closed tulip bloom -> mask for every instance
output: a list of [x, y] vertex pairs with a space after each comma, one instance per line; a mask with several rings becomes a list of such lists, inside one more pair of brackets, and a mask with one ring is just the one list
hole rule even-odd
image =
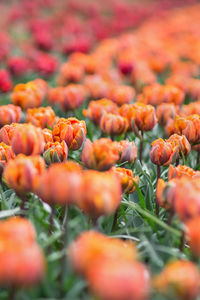
[[9, 161], [6, 165], [3, 174], [3, 176], [7, 185], [15, 190], [17, 194], [22, 195], [23, 195], [29, 192], [34, 192], [37, 186], [40, 179], [40, 177], [45, 170], [45, 163], [43, 159], [39, 156], [26, 156], [22, 154], [20, 154], [14, 159]]
[[159, 105], [158, 105], [156, 110], [156, 114], [158, 119], [158, 123], [162, 126], [165, 126], [167, 123], [169, 119], [174, 119], [178, 111], [178, 107], [176, 106], [172, 103], [163, 103]]
[[170, 136], [167, 141], [173, 146], [171, 147], [175, 147], [177, 146], [179, 150], [178, 150], [180, 158], [183, 154], [185, 156], [189, 155], [190, 151], [191, 151], [191, 147], [189, 142], [185, 136], [183, 135], [181, 136], [177, 134], [174, 134]]
[[13, 84], [11, 78], [11, 77], [8, 71], [3, 69], [0, 69], [0, 92], [5, 93], [10, 92], [12, 88]]
[[199, 232], [200, 224], [200, 216], [197, 216], [193, 218], [185, 223], [185, 228], [186, 226], [185, 233], [186, 231], [187, 240], [189, 244], [191, 250], [193, 254], [197, 257], [199, 257], [200, 255], [200, 230]]
[[49, 127], [53, 127], [53, 126], [55, 122], [55, 114], [52, 108], [50, 106], [48, 107], [43, 107], [28, 109], [27, 112], [27, 121], [28, 123], [32, 123], [34, 126], [44, 128], [48, 126]]
[[47, 94], [48, 102], [52, 105], [59, 104], [63, 101], [64, 97], [64, 87], [56, 86], [58, 87], [52, 88], [49, 89]]
[[173, 147], [169, 142], [164, 140], [160, 138], [159, 138], [152, 143], [152, 147], [150, 153], [150, 158], [152, 162], [153, 163], [159, 166], [166, 165], [168, 165], [174, 162], [175, 162], [178, 157], [178, 148], [177, 146]]
[[95, 101], [90, 101], [89, 105], [87, 110], [83, 110], [83, 115], [91, 119], [94, 123], [99, 125], [102, 116], [105, 112], [110, 113], [117, 113], [117, 105], [112, 101], [105, 98]]
[[137, 255], [136, 246], [131, 242], [127, 241], [123, 241], [119, 239], [115, 238], [111, 238], [99, 232], [95, 231], [85, 231], [78, 236], [76, 240], [75, 240], [70, 244], [68, 249], [67, 254], [72, 265], [72, 266], [77, 273], [81, 275], [85, 275], [90, 267], [97, 261], [102, 261], [105, 259], [119, 259], [123, 258], [125, 262], [126, 261], [131, 262]]
[[159, 204], [162, 207], [168, 210], [173, 210], [174, 208], [175, 194], [176, 182], [175, 180], [171, 180], [167, 183], [162, 179], [158, 179], [156, 190], [156, 200]]
[[82, 161], [87, 168], [94, 169], [101, 171], [104, 171], [110, 169], [119, 159], [119, 153], [117, 145], [117, 143], [112, 141], [112, 140], [106, 138], [102, 138], [98, 140], [97, 140], [92, 143], [89, 139], [86, 139], [82, 153]]
[[53, 136], [54, 140], [60, 142], [64, 140], [70, 150], [78, 150], [82, 145], [85, 139], [87, 130], [86, 129], [86, 125], [84, 121], [80, 121], [75, 118], [67, 118], [69, 119], [60, 118], [56, 123], [53, 128]]
[[69, 61], [63, 64], [62, 63], [58, 76], [57, 81], [59, 85], [63, 85], [63, 86], [70, 82], [79, 82], [83, 79], [84, 73], [84, 66], [79, 63]]
[[170, 291], [173, 292], [173, 296], [177, 299], [186, 300], [195, 300], [199, 292], [199, 272], [195, 264], [189, 261], [179, 260], [172, 262], [168, 263], [160, 274], [155, 278], [154, 283], [155, 288], [160, 292], [167, 295]]
[[2, 142], [0, 144], [0, 178], [1, 180], [1, 176], [4, 168], [6, 164], [10, 159], [14, 159], [15, 157], [15, 155], [13, 151], [11, 146], [7, 145]]
[[115, 85], [111, 87], [109, 92], [108, 94], [108, 98], [110, 99], [118, 105], [120, 106], [127, 103], [127, 104], [133, 101], [135, 96], [135, 92], [134, 88], [130, 87], [131, 86], [121, 85]]
[[120, 158], [119, 157], [119, 162], [121, 163], [125, 162], [133, 164], [135, 160], [137, 157], [137, 148], [134, 143], [135, 142], [130, 142], [126, 140], [121, 140], [123, 141], [117, 142], [117, 146]]
[[23, 126], [22, 124], [14, 123], [13, 123], [9, 125], [4, 125], [0, 130], [0, 141], [8, 145], [11, 145], [11, 143], [14, 133], [16, 129], [17, 128]]
[[87, 274], [87, 278], [89, 283], [90, 288], [95, 296], [102, 300], [145, 300], [149, 298], [150, 290], [150, 275], [148, 269], [142, 263], [134, 261], [130, 262], [124, 261], [122, 257], [122, 259], [108, 260], [101, 260], [94, 264], [93, 268], [90, 268]]
[[99, 99], [107, 97], [109, 92], [109, 83], [105, 80], [99, 75], [97, 74], [93, 74], [95, 75], [88, 75], [85, 77], [84, 84], [88, 90], [89, 92], [90, 98], [95, 99]]
[[70, 204], [74, 204], [74, 202], [78, 202], [82, 194], [82, 174], [79, 168], [77, 171], [77, 167], [72, 168], [72, 167], [68, 165], [68, 162], [64, 163], [56, 163], [51, 165], [45, 173], [41, 176], [39, 185], [38, 185], [36, 193], [43, 201], [51, 205], [57, 204], [63, 206]]
[[10, 217], [9, 219], [1, 221], [0, 224], [0, 233], [1, 239], [7, 239], [14, 240], [19, 243], [30, 244], [35, 242], [36, 238], [36, 233], [34, 228], [32, 224], [29, 220], [22, 217], [16, 216], [18, 217]]
[[191, 115], [187, 117], [183, 117], [177, 116], [175, 118], [175, 127], [176, 133], [180, 134], [181, 135], [185, 135], [185, 136], [191, 144], [192, 143], [199, 143], [200, 139], [200, 133], [199, 129], [200, 125], [200, 116], [198, 115]]
[[57, 162], [62, 162], [66, 160], [67, 160], [68, 154], [68, 148], [65, 142], [65, 141], [60, 142], [62, 143], [58, 142], [48, 142], [45, 147], [45, 149], [43, 155], [44, 158], [46, 163], [49, 165], [49, 164]]
[[153, 106], [144, 104], [142, 103], [135, 103], [137, 104], [133, 104], [134, 112], [132, 116], [132, 124], [133, 130], [137, 132], [139, 130], [143, 132], [145, 131], [149, 131], [153, 129], [157, 122], [157, 119], [155, 109]]
[[0, 126], [5, 126], [3, 125], [14, 123], [18, 123], [20, 121], [21, 115], [21, 108], [18, 106], [13, 105], [11, 104], [7, 104], [9, 105], [4, 105], [0, 106]]
[[86, 100], [87, 95], [87, 91], [85, 87], [83, 85], [77, 84], [71, 84], [69, 85], [63, 89], [63, 97], [60, 98], [60, 102], [59, 102], [62, 109], [66, 111], [73, 110], [79, 108]]
[[165, 134], [169, 137], [175, 133], [176, 133], [175, 122], [175, 120], [173, 119], [169, 119], [166, 124], [164, 128]]
[[121, 186], [119, 178], [114, 174], [110, 172], [105, 173], [98, 172], [93, 170], [89, 170], [84, 173], [83, 180], [83, 194], [80, 201], [77, 204], [82, 211], [87, 214], [93, 219], [96, 220], [99, 216], [104, 215], [109, 215], [115, 212], [120, 204], [121, 198]]
[[168, 176], [168, 180], [170, 180], [174, 178], [189, 177], [187, 178], [200, 177], [200, 171], [195, 171], [191, 168], [187, 166], [183, 165], [178, 165], [177, 167], [173, 167], [171, 164], [169, 167]]
[[12, 92], [11, 99], [13, 104], [18, 105], [22, 107], [22, 109], [32, 108], [40, 106], [46, 93], [46, 83], [41, 79], [37, 79], [24, 84], [17, 84], [14, 89], [13, 94]]
[[53, 142], [53, 139], [52, 130], [46, 128], [45, 127], [42, 131], [45, 143], [46, 144], [49, 142]]
[[198, 102], [192, 102], [187, 105], [183, 105], [181, 109], [181, 114], [184, 116], [189, 116], [195, 114], [200, 115], [200, 101], [196, 101]]
[[26, 155], [35, 155], [40, 154], [43, 152], [45, 144], [43, 134], [41, 129], [30, 124], [24, 124], [19, 128], [18, 126], [14, 131], [13, 136], [11, 141], [11, 145], [15, 154], [18, 154], [22, 153]]
[[100, 124], [101, 131], [108, 135], [118, 135], [122, 134], [126, 132], [128, 128], [128, 122], [125, 118], [120, 116], [120, 115], [109, 113], [104, 113], [101, 119]]
[[138, 176], [134, 177], [133, 175], [133, 171], [132, 170], [119, 167], [112, 167], [111, 171], [113, 171], [119, 178], [121, 182], [121, 186], [124, 193], [128, 193], [129, 194], [133, 193], [136, 189], [136, 188], [135, 184], [139, 185], [139, 178]]
[[30, 69], [30, 65], [28, 59], [24, 57], [20, 56], [13, 56], [8, 59], [7, 64], [9, 71], [15, 76], [22, 76], [26, 74]]
[[23, 243], [14, 242], [10, 242], [6, 239], [1, 239], [0, 242], [0, 285], [7, 287], [17, 287], [15, 288], [31, 286], [39, 283], [43, 279], [45, 272], [46, 267], [44, 255], [40, 247], [35, 243], [27, 245]]

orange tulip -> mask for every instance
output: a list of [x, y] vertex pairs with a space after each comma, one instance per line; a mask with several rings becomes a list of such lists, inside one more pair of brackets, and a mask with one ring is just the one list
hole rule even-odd
[[163, 140], [164, 139], [159, 138], [152, 143], [152, 147], [150, 153], [150, 158], [152, 162], [153, 163], [159, 166], [166, 165], [168, 165], [174, 162], [175, 162], [178, 157], [178, 146], [174, 146], [167, 141]]
[[13, 136], [11, 140], [11, 145], [15, 154], [18, 154], [22, 153], [26, 155], [35, 155], [40, 154], [43, 152], [45, 144], [42, 130], [41, 129], [30, 124], [24, 124], [19, 127], [17, 125], [14, 131]]
[[110, 113], [104, 113], [101, 119], [100, 123], [100, 127], [103, 132], [108, 135], [118, 135], [122, 134], [126, 132], [128, 128], [128, 120], [123, 117], [119, 115]]
[[39, 156], [26, 156], [22, 154], [20, 154], [14, 159], [9, 161], [6, 165], [3, 174], [5, 181], [9, 187], [14, 189], [18, 195], [23, 195], [29, 192], [34, 192], [37, 186], [40, 179], [40, 175], [45, 172], [45, 163], [43, 159]]
[[82, 194], [82, 175], [80, 169], [76, 167], [76, 163], [73, 168], [72, 164], [65, 163], [56, 163], [51, 165], [45, 173], [41, 176], [39, 184], [36, 191], [37, 195], [45, 202], [51, 205], [58, 204], [62, 206], [65, 206], [69, 204], [74, 204], [74, 202], [78, 202]]
[[172, 212], [174, 208], [175, 194], [176, 182], [175, 180], [171, 180], [167, 183], [165, 183], [163, 179], [158, 179], [157, 183], [156, 192], [156, 200], [159, 205], [164, 208], [168, 210], [172, 210]]
[[49, 142], [53, 142], [53, 139], [52, 130], [46, 128], [45, 127], [42, 131], [45, 143], [46, 144]]
[[48, 91], [47, 98], [48, 98], [48, 102], [52, 105], [59, 104], [63, 101], [64, 97], [64, 87], [62, 87], [58, 86], [54, 88], [50, 88]]
[[174, 135], [171, 135], [167, 141], [168, 142], [171, 144], [173, 148], [178, 147], [178, 152], [180, 157], [182, 157], [182, 155], [186, 156], [190, 153], [191, 149], [190, 143], [189, 142], [185, 136], [183, 135], [181, 136], [176, 134], [172, 134]]
[[87, 110], [83, 110], [83, 112], [84, 116], [89, 117], [95, 124], [99, 124], [102, 116], [105, 112], [110, 113], [117, 113], [117, 105], [112, 101], [105, 98], [95, 101], [90, 101], [89, 105]]
[[56, 142], [48, 142], [45, 147], [45, 153], [44, 151], [43, 156], [44, 158], [46, 163], [49, 165], [52, 163], [58, 162], [62, 162], [66, 160], [67, 160], [68, 154], [68, 148], [65, 142], [65, 141], [60, 142], [62, 143]]
[[59, 73], [58, 78], [57, 80], [58, 84], [63, 86], [70, 82], [80, 82], [82, 79], [84, 75], [84, 66], [79, 63], [69, 61], [63, 64], [62, 63]]
[[198, 102], [194, 102], [187, 104], [189, 105], [183, 105], [181, 109], [181, 112], [183, 116], [189, 116], [195, 114], [196, 114], [200, 115], [200, 101], [196, 101]]
[[67, 253], [70, 261], [73, 267], [78, 274], [85, 275], [90, 267], [97, 261], [102, 261], [106, 259], [122, 259], [131, 262], [135, 257], [136, 259], [137, 254], [135, 246], [132, 242], [125, 241], [115, 238], [111, 238], [99, 232], [95, 231], [85, 231], [79, 235], [77, 239], [70, 244]]
[[187, 166], [183, 165], [178, 165], [177, 167], [173, 167], [171, 164], [169, 167], [168, 176], [168, 180], [170, 180], [174, 178], [189, 177], [187, 178], [196, 177], [200, 177], [200, 171], [195, 171], [191, 168]]
[[62, 109], [66, 111], [73, 110], [79, 108], [86, 100], [87, 95], [87, 91], [85, 87], [83, 85], [77, 84], [71, 84], [69, 85], [63, 89], [63, 97], [61, 97], [59, 103]]
[[27, 122], [32, 123], [34, 126], [44, 128], [48, 126], [48, 127], [52, 127], [54, 125], [55, 121], [55, 114], [52, 108], [50, 107], [41, 107], [37, 108], [27, 109]]
[[175, 118], [175, 127], [176, 133], [180, 134], [181, 135], [185, 135], [185, 136], [191, 144], [192, 143], [199, 143], [200, 141], [200, 130], [199, 132], [200, 124], [200, 116], [198, 115], [191, 115], [187, 117], [183, 117], [177, 116]]
[[189, 243], [190, 248], [193, 254], [197, 257], [199, 257], [200, 255], [200, 230], [199, 232], [200, 224], [200, 216], [196, 216], [198, 217], [195, 217], [185, 223], [186, 229], [185, 228], [188, 243]]
[[14, 159], [15, 157], [15, 155], [11, 147], [12, 146], [7, 145], [2, 142], [0, 144], [0, 175], [1, 177], [4, 167], [6, 164], [10, 159]]
[[133, 193], [136, 189], [135, 182], [138, 186], [139, 182], [139, 176], [133, 177], [133, 172], [132, 170], [119, 167], [118, 168], [114, 167], [112, 167], [111, 171], [113, 171], [119, 178], [121, 182], [121, 186], [124, 193], [129, 193], [127, 194]]
[[119, 162], [121, 163], [125, 162], [133, 164], [135, 160], [137, 157], [137, 148], [134, 143], [135, 142], [130, 142], [126, 140], [121, 140], [123, 141], [117, 142], [117, 146], [120, 158], [119, 157]]
[[120, 106], [126, 103], [128, 104], [128, 103], [132, 102], [135, 96], [135, 92], [134, 88], [130, 87], [131, 86], [119, 85], [112, 85], [108, 94], [108, 98], [110, 99], [118, 105]]
[[102, 138], [92, 143], [89, 139], [86, 139], [86, 140], [82, 153], [82, 161], [88, 169], [89, 168], [104, 171], [110, 169], [119, 159], [119, 154], [118, 150], [117, 143], [112, 141], [112, 140], [106, 138]]
[[172, 103], [163, 103], [157, 106], [156, 114], [158, 119], [158, 123], [162, 126], [165, 126], [167, 123], [169, 119], [174, 119], [178, 111], [178, 107], [176, 106]]
[[0, 221], [0, 233], [1, 239], [10, 239], [11, 241], [15, 241], [19, 243], [28, 244], [34, 243], [36, 239], [36, 233], [34, 228], [31, 222], [27, 219], [20, 217], [12, 217], [6, 220]]
[[7, 104], [9, 105], [4, 105], [0, 106], [0, 126], [5, 126], [3, 125], [14, 123], [18, 123], [20, 120], [22, 112], [21, 113], [21, 108], [18, 106], [13, 105], [11, 104]]
[[196, 299], [196, 298], [199, 293], [199, 272], [195, 264], [191, 262], [182, 260], [171, 262], [166, 265], [164, 269], [155, 279], [154, 284], [157, 290], [162, 293], [167, 294], [171, 291], [176, 299], [187, 300], [192, 300]]
[[156, 113], [154, 107], [150, 105], [148, 105], [141, 103], [137, 103], [133, 104], [132, 127], [136, 134], [137, 134], [138, 130], [140, 130], [143, 132], [152, 130], [154, 126], [155, 126], [157, 122]]
[[103, 173], [92, 170], [89, 170], [84, 173], [83, 180], [83, 192], [82, 196], [80, 200], [77, 204], [80, 209], [85, 213], [89, 215], [95, 221], [99, 216], [104, 215], [109, 215], [115, 212], [120, 204], [121, 198], [121, 186], [120, 181], [116, 175], [110, 172], [105, 172]]
[[60, 142], [64, 140], [70, 150], [75, 150], [79, 149], [82, 145], [85, 139], [86, 133], [86, 125], [84, 121], [80, 121], [75, 118], [67, 118], [69, 119], [60, 118], [56, 123], [53, 128], [53, 136], [54, 140]]
[[11, 145], [11, 141], [12, 139], [16, 128], [23, 126], [22, 124], [14, 123], [13, 123], [9, 125], [4, 125], [0, 130], [0, 141], [8, 145]]
[[47, 87], [47, 86], [46, 82], [41, 79], [37, 79], [24, 84], [17, 84], [14, 89], [13, 94], [12, 92], [11, 99], [13, 104], [21, 106], [24, 109], [36, 107], [40, 106], [46, 93]]
[[95, 296], [102, 300], [123, 300], [127, 299], [132, 300], [145, 300], [149, 297], [150, 291], [150, 275], [148, 270], [142, 263], [138, 262], [128, 262], [123, 260], [123, 259], [107, 260], [101, 260], [94, 264], [93, 268], [91, 267], [88, 272], [87, 277], [89, 284], [90, 288]]

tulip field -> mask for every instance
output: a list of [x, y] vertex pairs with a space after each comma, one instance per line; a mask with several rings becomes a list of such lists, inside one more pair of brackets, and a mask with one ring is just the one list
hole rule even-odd
[[200, 300], [200, 2], [195, 0], [104, 0], [98, 1], [82, 0], [1, 0], [0, 5], [0, 228], [0, 300], [44, 300]]

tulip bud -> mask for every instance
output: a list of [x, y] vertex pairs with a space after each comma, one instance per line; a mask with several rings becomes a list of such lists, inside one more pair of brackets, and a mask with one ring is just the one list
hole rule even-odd
[[200, 134], [199, 130], [200, 126], [200, 116], [198, 115], [191, 115], [185, 118], [183, 117], [176, 116], [175, 119], [175, 127], [176, 133], [178, 133], [180, 135], [185, 135], [185, 136], [191, 144], [192, 143], [199, 143], [200, 141]]
[[159, 138], [152, 143], [152, 147], [150, 153], [150, 158], [152, 162], [153, 163], [159, 166], [164, 165], [168, 165], [174, 162], [175, 162], [178, 157], [178, 148], [177, 146], [173, 147], [172, 146], [169, 142], [164, 140], [160, 138]]
[[142, 103], [137, 103], [133, 104], [132, 127], [136, 135], [138, 131], [139, 130], [143, 132], [152, 130], [155, 125], [156, 125], [157, 121], [155, 109], [153, 106], [144, 104]]
[[86, 274], [88, 270], [96, 261], [108, 259], [119, 259], [123, 258], [124, 261], [132, 261], [137, 256], [137, 252], [135, 246], [132, 242], [127, 241], [123, 241], [119, 239], [115, 238], [111, 238], [99, 232], [95, 231], [85, 231], [79, 235], [77, 239], [70, 244], [67, 253], [70, 261], [77, 274], [83, 275], [87, 275]]
[[0, 130], [0, 141], [8, 145], [11, 145], [11, 141], [12, 139], [16, 128], [23, 126], [22, 124], [14, 123], [13, 123], [9, 125], [4, 125]]
[[99, 125], [102, 116], [105, 112], [110, 113], [117, 113], [117, 105], [112, 101], [105, 98], [103, 98], [103, 99], [95, 101], [90, 101], [89, 105], [87, 110], [83, 110], [83, 112], [84, 116], [89, 117], [94, 123]]
[[150, 275], [148, 270], [142, 263], [134, 261], [130, 262], [124, 261], [122, 257], [122, 259], [108, 260], [100, 260], [96, 262], [93, 268], [89, 268], [87, 275], [88, 282], [91, 289], [94, 295], [103, 300], [119, 300], [130, 299], [145, 300], [149, 298], [150, 290]]
[[118, 150], [117, 143], [112, 141], [112, 140], [106, 138], [102, 138], [92, 143], [89, 139], [86, 139], [86, 140], [82, 153], [82, 161], [87, 168], [95, 169], [100, 171], [104, 171], [110, 169], [119, 159], [119, 154]]
[[46, 128], [45, 127], [42, 131], [45, 143], [46, 144], [49, 142], [53, 142], [53, 139], [52, 130]]
[[156, 190], [156, 200], [160, 206], [168, 210], [173, 210], [174, 206], [175, 196], [176, 182], [173, 180], [169, 181], [171, 182], [165, 183], [163, 179], [158, 179]]
[[13, 105], [11, 104], [7, 104], [9, 105], [4, 105], [0, 106], [0, 126], [5, 126], [3, 125], [14, 123], [18, 123], [20, 120], [22, 112], [21, 113], [21, 108], [18, 106]]
[[128, 121], [124, 118], [118, 115], [117, 115], [110, 113], [104, 113], [101, 119], [100, 123], [100, 127], [103, 132], [108, 135], [118, 135], [122, 134], [126, 132], [128, 128]]
[[6, 70], [1, 69], [0, 72], [0, 92], [5, 93], [9, 92], [10, 91], [11, 91], [13, 85], [9, 72]]
[[64, 96], [64, 87], [58, 86], [54, 88], [50, 88], [48, 91], [47, 98], [48, 96], [48, 102], [52, 105], [60, 104], [63, 100]]
[[3, 143], [4, 142], [0, 143], [0, 179], [4, 168], [4, 167], [6, 164], [10, 159], [14, 159], [15, 158], [15, 154], [14, 154], [12, 149], [11, 146], [9, 146], [5, 144]]
[[12, 147], [15, 154], [19, 154], [22, 153], [26, 155], [35, 155], [40, 154], [43, 152], [45, 144], [42, 130], [30, 124], [24, 124], [19, 127], [17, 126], [16, 125], [11, 142]]
[[84, 75], [84, 66], [79, 63], [69, 61], [61, 65], [61, 68], [60, 68], [57, 80], [58, 84], [64, 86], [68, 83], [71, 82], [80, 82], [82, 79]]
[[45, 164], [43, 159], [39, 156], [28, 156], [28, 157], [22, 154], [20, 154], [13, 160], [9, 160], [9, 161], [6, 165], [3, 174], [3, 176], [7, 185], [15, 190], [17, 194], [22, 195], [23, 195], [29, 192], [34, 192], [37, 186], [40, 179], [40, 175], [45, 171]]
[[109, 100], [110, 99], [118, 105], [120, 106], [124, 104], [132, 102], [135, 96], [135, 92], [134, 88], [130, 87], [131, 86], [121, 85], [113, 85], [115, 86], [111, 86], [108, 96]]
[[186, 156], [190, 153], [191, 149], [190, 143], [189, 142], [185, 136], [183, 135], [181, 136], [176, 134], [172, 134], [174, 135], [171, 135], [167, 141], [171, 144], [173, 148], [178, 147], [178, 151], [180, 158], [182, 155]]
[[53, 126], [55, 122], [55, 114], [52, 108], [50, 107], [41, 107], [37, 108], [29, 109], [27, 111], [27, 121], [28, 123], [32, 123], [34, 126], [44, 128], [48, 126], [49, 127], [53, 127]]
[[158, 291], [164, 294], [168, 294], [169, 292], [173, 292], [174, 299], [189, 300], [195, 300], [199, 292], [199, 272], [195, 264], [189, 261], [179, 260], [177, 261], [171, 262], [167, 264], [162, 272], [156, 277], [154, 281], [154, 285]]
[[133, 171], [128, 169], [117, 167], [119, 168], [113, 167], [112, 167], [111, 171], [113, 171], [119, 178], [121, 182], [121, 186], [124, 193], [128, 193], [129, 194], [133, 193], [136, 189], [136, 185], [134, 184], [139, 184], [139, 176], [133, 177]]
[[69, 119], [60, 118], [56, 123], [53, 128], [53, 136], [54, 140], [60, 142], [64, 140], [70, 150], [75, 150], [79, 149], [82, 145], [85, 139], [86, 133], [86, 125], [84, 121], [80, 121], [75, 118], [67, 118]]
[[120, 204], [121, 198], [121, 186], [120, 181], [116, 175], [110, 172], [104, 173], [99, 172], [91, 170], [89, 170], [84, 173], [83, 180], [83, 192], [82, 196], [80, 200], [77, 204], [82, 211], [90, 216], [95, 221], [99, 216], [104, 215], [109, 215], [115, 212]]
[[63, 89], [63, 97], [61, 98], [59, 103], [62, 109], [66, 111], [73, 110], [79, 108], [85, 101], [87, 96], [87, 92], [86, 88], [82, 85], [78, 84], [71, 84], [69, 85]]
[[68, 148], [65, 142], [63, 140], [61, 143], [57, 142], [48, 142], [45, 147], [45, 153], [44, 151], [43, 156], [44, 158], [46, 163], [49, 165], [52, 163], [58, 162], [62, 162], [66, 160], [67, 160], [68, 154]]
[[133, 164], [135, 160], [137, 157], [137, 148], [134, 143], [135, 142], [130, 142], [126, 140], [121, 140], [123, 141], [117, 142], [117, 146], [120, 158], [119, 157], [119, 162], [121, 163], [125, 162]]

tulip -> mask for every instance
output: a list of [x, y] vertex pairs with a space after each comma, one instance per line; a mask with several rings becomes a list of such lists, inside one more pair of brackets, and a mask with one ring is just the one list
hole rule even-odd
[[13, 85], [9, 72], [6, 70], [0, 69], [0, 92], [5, 93], [6, 93], [10, 91], [11, 91]]
[[45, 143], [46, 144], [49, 142], [53, 142], [53, 139], [52, 130], [46, 128], [45, 127], [42, 131]]
[[200, 116], [198, 115], [191, 115], [187, 117], [183, 117], [177, 116], [175, 118], [175, 127], [176, 133], [180, 134], [181, 135], [185, 135], [185, 136], [191, 144], [192, 143], [199, 143], [200, 141], [200, 134], [199, 130], [200, 124]]
[[0, 221], [0, 233], [1, 239], [9, 239], [12, 241], [16, 241], [17, 243], [30, 244], [35, 242], [36, 238], [36, 233], [34, 228], [31, 222], [27, 219], [18, 216], [16, 217], [10, 217], [10, 218], [6, 220]]
[[119, 162], [121, 163], [126, 162], [132, 164], [133, 164], [135, 160], [137, 157], [137, 148], [134, 143], [135, 142], [130, 142], [126, 140], [121, 140], [123, 141], [117, 142], [117, 146], [120, 158], [119, 157]]
[[14, 159], [9, 160], [5, 167], [3, 174], [5, 181], [9, 187], [14, 189], [18, 195], [23, 195], [29, 192], [34, 192], [37, 186], [39, 179], [40, 175], [45, 171], [45, 164], [43, 159], [39, 156], [26, 156], [22, 154], [20, 154]]
[[72, 82], [79, 82], [83, 79], [84, 73], [84, 66], [79, 63], [68, 61], [61, 66], [57, 80], [58, 84], [62, 86], [65, 86], [67, 83]]
[[46, 89], [47, 89], [45, 81], [41, 79], [37, 79], [24, 84], [17, 84], [14, 89], [13, 94], [12, 92], [11, 99], [13, 104], [21, 106], [23, 109], [32, 108], [40, 106], [46, 93]]
[[11, 141], [13, 137], [14, 133], [17, 128], [21, 128], [22, 124], [14, 123], [13, 123], [9, 125], [4, 125], [0, 130], [0, 141], [8, 145], [11, 145]]
[[128, 122], [125, 118], [120, 116], [120, 115], [109, 113], [104, 113], [101, 119], [100, 123], [100, 127], [104, 134], [111, 135], [111, 136], [116, 135], [124, 134], [127, 131], [128, 127]]
[[89, 170], [84, 173], [83, 180], [83, 192], [82, 196], [80, 200], [77, 204], [80, 209], [85, 213], [89, 215], [95, 223], [98, 217], [102, 215], [109, 215], [115, 212], [120, 205], [121, 197], [121, 186], [120, 181], [116, 175], [110, 172], [105, 173], [98, 172], [93, 170]]
[[105, 138], [102, 138], [92, 143], [89, 139], [86, 139], [86, 140], [82, 153], [82, 161], [87, 168], [94, 169], [101, 171], [104, 171], [110, 169], [119, 159], [119, 153], [118, 148], [116, 143], [109, 139]]
[[90, 98], [95, 99], [99, 99], [107, 97], [109, 92], [109, 83], [100, 76], [101, 75], [96, 74], [94, 75], [89, 75], [85, 77], [84, 83], [89, 92]]
[[164, 294], [168, 294], [169, 291], [173, 292], [173, 296], [177, 299], [186, 300], [195, 300], [199, 292], [199, 272], [195, 264], [191, 262], [182, 260], [176, 260], [178, 261], [171, 262], [167, 264], [162, 272], [155, 278], [154, 285], [158, 291]]
[[103, 98], [103, 99], [95, 101], [90, 101], [89, 105], [87, 110], [83, 110], [83, 112], [84, 116], [89, 117], [95, 124], [99, 125], [102, 116], [105, 112], [110, 113], [117, 113], [117, 105], [112, 101], [105, 98]]
[[48, 102], [52, 105], [59, 104], [63, 102], [64, 96], [64, 87], [57, 86], [57, 87], [49, 89], [48, 92], [47, 96], [48, 98]]
[[9, 105], [4, 105], [0, 106], [0, 126], [2, 126], [13, 123], [18, 123], [20, 120], [22, 112], [21, 113], [21, 108], [18, 106], [16, 106], [11, 104], [7, 104]]
[[121, 186], [124, 193], [128, 193], [129, 194], [133, 193], [136, 189], [136, 185], [134, 184], [139, 184], [139, 176], [133, 177], [133, 171], [131, 170], [119, 167], [118, 168], [114, 167], [112, 167], [111, 171], [115, 173], [119, 178], [121, 182]]
[[27, 109], [27, 121], [28, 123], [32, 123], [34, 126], [43, 128], [48, 127], [52, 128], [55, 122], [55, 114], [52, 108], [50, 107], [40, 107], [38, 108]]
[[191, 168], [187, 166], [183, 165], [178, 165], [177, 167], [173, 167], [171, 164], [169, 167], [168, 176], [168, 180], [170, 180], [174, 178], [179, 178], [183, 177], [194, 178], [200, 177], [200, 171], [195, 171]]
[[68, 148], [65, 142], [65, 141], [60, 142], [62, 143], [56, 142], [48, 142], [45, 147], [45, 153], [44, 151], [43, 156], [44, 158], [46, 163], [49, 165], [52, 163], [58, 162], [62, 162], [66, 160], [67, 160], [68, 154]]
[[26, 155], [35, 155], [40, 154], [43, 152], [45, 144], [43, 134], [41, 129], [34, 126], [30, 124], [24, 124], [19, 127], [17, 125], [14, 131], [13, 136], [11, 140], [11, 145], [15, 154], [19, 154], [22, 153]]
[[112, 100], [115, 103], [120, 106], [124, 104], [132, 102], [135, 96], [135, 91], [133, 87], [122, 85], [114, 85], [113, 87], [112, 85], [108, 94], [108, 98]]
[[5, 144], [2, 141], [0, 144], [0, 179], [4, 168], [4, 167], [6, 164], [10, 159], [14, 159], [15, 158], [15, 154], [14, 154], [12, 149], [11, 146], [9, 146]]
[[73, 110], [79, 108], [86, 100], [87, 95], [87, 91], [85, 87], [83, 85], [77, 84], [71, 84], [69, 85], [63, 89], [63, 97], [60, 98], [60, 102], [59, 102], [62, 109], [66, 111]]
[[178, 111], [178, 107], [176, 106], [172, 103], [161, 103], [161, 104], [157, 106], [156, 114], [158, 119], [158, 123], [162, 126], [165, 126], [167, 123], [169, 119], [174, 119]]
[[97, 231], [86, 231], [81, 233], [76, 240], [71, 242], [67, 251], [67, 254], [72, 265], [72, 266], [77, 273], [81, 275], [85, 275], [90, 267], [97, 261], [102, 261], [106, 259], [112, 260], [117, 259], [123, 259], [124, 261], [131, 262], [137, 256], [137, 252], [135, 246], [132, 242], [127, 241], [123, 241], [119, 239], [115, 238], [111, 238]]
[[153, 163], [157, 165], [157, 166], [168, 165], [171, 163], [175, 162], [178, 156], [178, 150], [179, 150], [177, 145], [174, 145], [160, 138], [159, 138], [152, 143], [152, 147], [150, 153], [150, 158], [152, 162]]
[[10, 58], [9, 58], [7, 62], [8, 68], [12, 75], [13, 74], [15, 76], [21, 76], [25, 75], [30, 68], [29, 62], [27, 58], [20, 56], [14, 56]]
[[145, 300], [149, 297], [150, 291], [150, 275], [148, 270], [142, 263], [138, 262], [128, 262], [123, 260], [123, 259], [111, 260], [100, 260], [94, 264], [93, 268], [90, 268], [87, 274], [87, 278], [89, 283], [90, 288], [95, 296], [99, 297], [99, 299], [106, 300], [123, 300], [127, 299], [132, 300]]
[[76, 163], [74, 169], [70, 166], [68, 166], [68, 162], [64, 163], [56, 163], [51, 165], [45, 173], [41, 176], [39, 185], [38, 185], [36, 193], [43, 201], [53, 206], [53, 205], [58, 204], [62, 206], [65, 206], [69, 204], [73, 204], [79, 201], [79, 200], [82, 195], [82, 175], [79, 168], [77, 171]]
[[185, 156], [189, 155], [190, 151], [191, 151], [191, 147], [189, 142], [185, 136], [183, 135], [181, 136], [176, 134], [172, 134], [174, 135], [171, 135], [167, 141], [171, 144], [173, 148], [177, 146], [178, 146], [178, 152], [180, 157], [184, 155]]
[[199, 257], [200, 255], [200, 234], [199, 230], [200, 222], [200, 216], [196, 216], [198, 217], [195, 217], [185, 223], [186, 228], [185, 230], [188, 242], [191, 250], [193, 254], [197, 257]]
[[75, 118], [67, 118], [69, 119], [60, 118], [56, 123], [53, 128], [53, 136], [54, 140], [60, 142], [64, 140], [70, 150], [75, 150], [79, 149], [82, 145], [85, 139], [86, 133], [86, 125], [84, 121], [80, 121]]

